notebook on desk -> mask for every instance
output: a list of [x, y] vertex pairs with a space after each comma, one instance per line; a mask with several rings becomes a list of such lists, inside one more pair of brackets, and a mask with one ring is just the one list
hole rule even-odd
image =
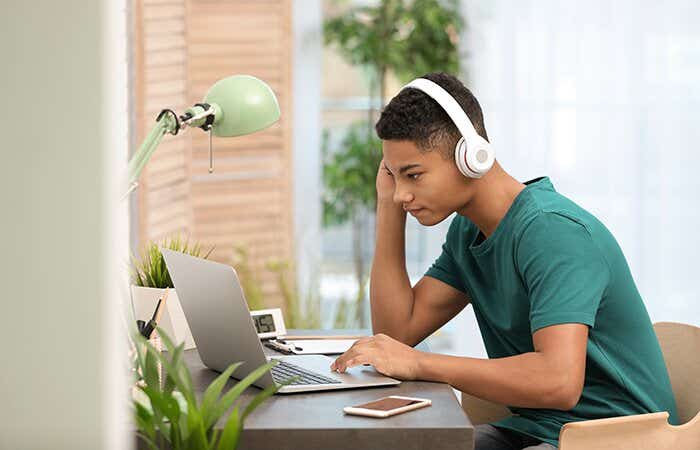
[[280, 363], [253, 383], [261, 389], [282, 382], [293, 376], [301, 377], [292, 384], [281, 387], [277, 393], [287, 393], [397, 385], [401, 381], [381, 375], [371, 366], [356, 366], [343, 373], [332, 372], [329, 367], [334, 360], [328, 356], [307, 354], [266, 357], [259, 339], [235, 270], [231, 266], [198, 258], [168, 249], [161, 249], [165, 261], [203, 363], [211, 369], [221, 372], [234, 362], [245, 361], [231, 376], [240, 380], [272, 358]]

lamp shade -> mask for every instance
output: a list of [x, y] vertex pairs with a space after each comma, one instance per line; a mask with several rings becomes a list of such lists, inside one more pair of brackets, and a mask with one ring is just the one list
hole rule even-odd
[[206, 94], [204, 102], [219, 108], [218, 109], [212, 131], [215, 136], [224, 137], [238, 136], [252, 133], [265, 128], [276, 122], [280, 116], [280, 108], [276, 97], [271, 88], [263, 81], [255, 77], [247, 75], [235, 75], [220, 80], [213, 85]]

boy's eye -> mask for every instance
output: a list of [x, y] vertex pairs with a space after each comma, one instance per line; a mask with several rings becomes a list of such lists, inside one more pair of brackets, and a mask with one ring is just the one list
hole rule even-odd
[[421, 174], [419, 173], [416, 173], [412, 174], [408, 174], [407, 176], [408, 178], [413, 180], [417, 180]]

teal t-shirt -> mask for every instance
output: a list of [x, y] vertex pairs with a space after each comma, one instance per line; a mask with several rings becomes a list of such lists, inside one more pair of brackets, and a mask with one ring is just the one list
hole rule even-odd
[[492, 425], [512, 429], [557, 446], [560, 429], [567, 422], [664, 411], [669, 411], [671, 424], [677, 424], [675, 401], [660, 347], [651, 323], [624, 256], [614, 237], [595, 217], [556, 191], [547, 176], [527, 182], [492, 235], [486, 239], [468, 218], [457, 215], [452, 222], [440, 256], [425, 274], [444, 282], [469, 295], [489, 358], [501, 358], [534, 351], [532, 333], [541, 328], [562, 323], [582, 323], [589, 327], [584, 388], [578, 404], [569, 411], [508, 407], [514, 415]]

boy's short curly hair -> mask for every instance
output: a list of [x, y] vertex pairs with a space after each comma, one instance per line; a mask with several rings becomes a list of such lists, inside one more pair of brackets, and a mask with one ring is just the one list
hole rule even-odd
[[[458, 129], [441, 106], [433, 99], [422, 91], [412, 88], [407, 88], [398, 93], [383, 110], [379, 119], [375, 126], [377, 134], [381, 140], [408, 140], [414, 142], [421, 151], [429, 151], [440, 148], [444, 157], [453, 157], [453, 150], [461, 135]], [[474, 126], [478, 134], [488, 141], [488, 137], [484, 125], [482, 110], [477, 100], [470, 91], [455, 77], [449, 74], [441, 72], [435, 72], [421, 76], [439, 85], [449, 93], [455, 99], [465, 112]]]

